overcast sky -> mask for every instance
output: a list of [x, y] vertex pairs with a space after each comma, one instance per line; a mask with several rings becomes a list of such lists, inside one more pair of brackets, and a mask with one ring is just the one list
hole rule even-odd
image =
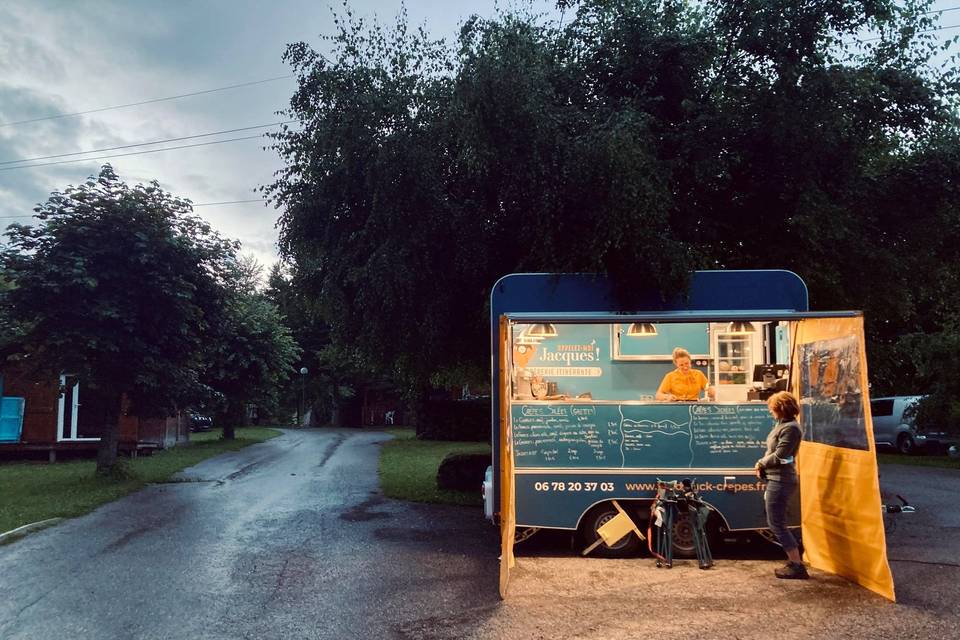
[[[274, 78], [291, 73], [281, 60], [286, 44], [302, 40], [328, 54], [319, 36], [333, 34], [331, 3], [312, 0], [101, 1], [5, 0], [0, 4], [0, 228], [13, 221], [27, 222], [33, 207], [52, 192], [83, 181], [109, 161], [128, 184], [157, 179], [166, 190], [200, 204], [258, 198], [253, 189], [270, 182], [280, 162], [273, 152], [262, 150], [263, 138], [155, 153], [12, 170], [9, 161], [209, 133], [277, 122], [275, 112], [285, 107], [295, 85], [291, 78], [185, 98], [70, 117], [15, 124], [28, 119], [90, 110]], [[196, 211], [224, 235], [241, 241], [245, 251], [268, 265], [276, 260], [276, 212], [257, 203], [197, 207]], [[435, 36], [451, 39], [462, 21], [473, 13], [491, 17], [495, 11], [495, 0], [407, 0], [406, 5], [412, 24], [424, 23]], [[400, 8], [399, 0], [351, 0], [355, 13], [391, 23]], [[261, 129], [170, 143], [167, 147], [262, 133]], [[553, 0], [515, 1], [556, 17]], [[941, 25], [960, 24], [960, 10], [943, 14]], [[960, 7], [960, 0], [940, 0], [936, 8]], [[163, 147], [159, 146], [91, 154], [97, 156]], [[37, 160], [36, 165], [76, 158]], [[944, 39], [960, 32], [946, 29]]]
[[[34, 206], [54, 191], [82, 182], [108, 161], [128, 184], [157, 179], [166, 190], [199, 204], [259, 198], [253, 189], [270, 181], [280, 162], [275, 153], [260, 149], [269, 141], [255, 139], [155, 153], [12, 170], [9, 161], [222, 131], [277, 122], [275, 112], [285, 107], [295, 87], [291, 78], [224, 91], [79, 116], [19, 124], [8, 123], [184, 94], [287, 75], [292, 71], [280, 59], [288, 43], [303, 41], [328, 54], [319, 36], [333, 34], [331, 7], [342, 10], [340, 3], [305, 0], [210, 0], [199, 2], [127, 0], [93, 2], [18, 0], [0, 2], [0, 230], [12, 222], [27, 222]], [[244, 250], [268, 265], [276, 260], [276, 211], [257, 203], [197, 207], [196, 211], [224, 235], [242, 241]], [[461, 22], [475, 12], [489, 17], [495, 12], [494, 0], [407, 0], [407, 10], [412, 24], [424, 23], [435, 36], [452, 38]], [[400, 7], [399, 0], [351, 0], [355, 13], [392, 23]], [[98, 156], [261, 134], [265, 128], [147, 147], [92, 154]], [[533, 1], [533, 9], [551, 11], [553, 2]], [[35, 164], [77, 159], [69, 157], [38, 160]]]

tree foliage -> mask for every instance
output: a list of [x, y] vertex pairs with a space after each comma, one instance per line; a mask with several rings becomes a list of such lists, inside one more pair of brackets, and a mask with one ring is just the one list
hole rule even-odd
[[279, 404], [281, 392], [288, 385], [301, 351], [276, 306], [265, 293], [258, 290], [263, 268], [251, 258], [242, 258], [230, 264], [223, 297], [222, 322], [211, 328], [211, 339], [206, 350], [202, 380], [222, 397], [224, 439], [234, 439], [234, 425], [244, 423], [247, 404], [256, 404], [268, 413]]
[[906, 333], [938, 331], [956, 308], [956, 276], [945, 273], [940, 260], [955, 257], [957, 204], [940, 185], [957, 179], [956, 67], [934, 67], [936, 17], [926, 0], [897, 3], [890, 0], [712, 0], [705, 3], [588, 0], [560, 3], [576, 14], [561, 26], [519, 12], [466, 21], [452, 46], [409, 29], [402, 13], [392, 29], [367, 24], [346, 11], [328, 40], [335, 54], [329, 60], [301, 42], [285, 52], [299, 82], [287, 114], [303, 123], [276, 134], [275, 147], [287, 165], [266, 190], [281, 212], [281, 248], [306, 296], [316, 303], [337, 345], [354, 345], [366, 363], [414, 387], [467, 361], [485, 367], [488, 345], [485, 307], [490, 285], [512, 271], [581, 271], [610, 273], [626, 288], [649, 288], [668, 296], [683, 288], [692, 268], [789, 268], [805, 277], [815, 308], [864, 308], [881, 386], [896, 386], [896, 341]]
[[331, 342], [329, 326], [308, 296], [301, 295], [298, 285], [278, 262], [271, 270], [265, 295], [276, 305], [302, 350], [300, 362], [309, 372], [288, 389], [284, 400], [287, 406], [299, 406], [304, 413], [311, 411], [311, 423], [344, 426], [341, 421], [343, 404], [356, 396], [358, 389], [367, 385], [384, 385], [383, 377], [362, 367], [363, 358], [350, 343], [338, 345]]
[[190, 203], [164, 192], [156, 182], [130, 187], [106, 164], [98, 176], [54, 194], [35, 209], [38, 225], [12, 225], [7, 232], [9, 245], [0, 256], [3, 268], [15, 285], [5, 296], [5, 311], [21, 332], [11, 347], [32, 370], [55, 377], [65, 372], [77, 375], [84, 385], [106, 395], [110, 412], [98, 456], [98, 472], [110, 471], [115, 461], [121, 397], [125, 395], [138, 415], [162, 414], [205, 395], [209, 390], [200, 379], [205, 344], [212, 331], [224, 319], [224, 286], [237, 245], [218, 236], [205, 221], [191, 215]]

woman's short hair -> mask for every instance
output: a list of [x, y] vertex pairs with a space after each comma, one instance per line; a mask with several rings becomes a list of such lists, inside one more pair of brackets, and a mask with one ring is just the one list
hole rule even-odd
[[691, 358], [690, 353], [685, 349], [681, 347], [676, 347], [672, 353], [672, 358], [675, 363], [679, 358]]
[[799, 413], [799, 404], [795, 396], [791, 393], [787, 391], [779, 391], [771, 396], [767, 402], [768, 406], [780, 420], [791, 420], [797, 417]]

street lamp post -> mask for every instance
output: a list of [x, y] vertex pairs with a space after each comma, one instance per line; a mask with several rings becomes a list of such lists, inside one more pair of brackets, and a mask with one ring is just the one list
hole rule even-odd
[[299, 371], [301, 379], [301, 388], [300, 401], [298, 405], [298, 416], [297, 420], [298, 426], [300, 426], [301, 420], [301, 415], [305, 413], [305, 382], [308, 371], [307, 367], [302, 367]]

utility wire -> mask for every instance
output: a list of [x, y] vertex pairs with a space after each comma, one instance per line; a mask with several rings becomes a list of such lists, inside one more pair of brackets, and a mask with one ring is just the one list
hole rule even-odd
[[194, 204], [191, 206], [195, 208], [198, 207], [225, 205], [251, 203], [257, 202], [258, 203], [265, 203], [266, 201], [262, 199], [249, 199], [247, 200], [241, 200], [229, 201], [215, 202]]
[[136, 155], [157, 153], [162, 152], [181, 149], [213, 145], [237, 141], [256, 139], [262, 139], [263, 135], [254, 135], [215, 141], [169, 147], [161, 149], [139, 151], [120, 154], [114, 154], [89, 158], [77, 159], [35, 164], [14, 166], [10, 167], [0, 167], [0, 172], [31, 168], [35, 168], [62, 164], [83, 162]]
[[[915, 32], [914, 35], [931, 33], [944, 30], [960, 28], [960, 23], [955, 25], [944, 26], [932, 29], [919, 31]], [[866, 42], [884, 39], [884, 35], [875, 37], [860, 39], [860, 42]]]
[[297, 120], [289, 120], [287, 121], [277, 122], [261, 125], [245, 127], [187, 136], [159, 140], [90, 150], [36, 157], [14, 160], [0, 161], [0, 165], [16, 164], [56, 158], [90, 154], [116, 150], [174, 142], [211, 136], [245, 131], [298, 122]]
[[[227, 205], [249, 203], [255, 203], [253, 202], [261, 203], [266, 202], [262, 199], [252, 199], [248, 200], [239, 200], [192, 204], [192, 208], [211, 206]], [[27, 215], [0, 216], [0, 219], [6, 219], [29, 218], [35, 217], [35, 214], [29, 214]]]
[[940, 13], [940, 14], [956, 10], [960, 10], [960, 6], [953, 6], [955, 7], [944, 8], [946, 9], [933, 10], [927, 11], [922, 13], [921, 15], [935, 13]]
[[4, 123], [0, 123], [0, 128], [36, 122], [77, 116], [117, 109], [174, 100], [187, 97], [212, 93], [227, 90], [272, 82], [293, 77], [294, 73], [270, 78], [200, 91], [124, 104], [104, 107], [85, 111], [54, 115]]

